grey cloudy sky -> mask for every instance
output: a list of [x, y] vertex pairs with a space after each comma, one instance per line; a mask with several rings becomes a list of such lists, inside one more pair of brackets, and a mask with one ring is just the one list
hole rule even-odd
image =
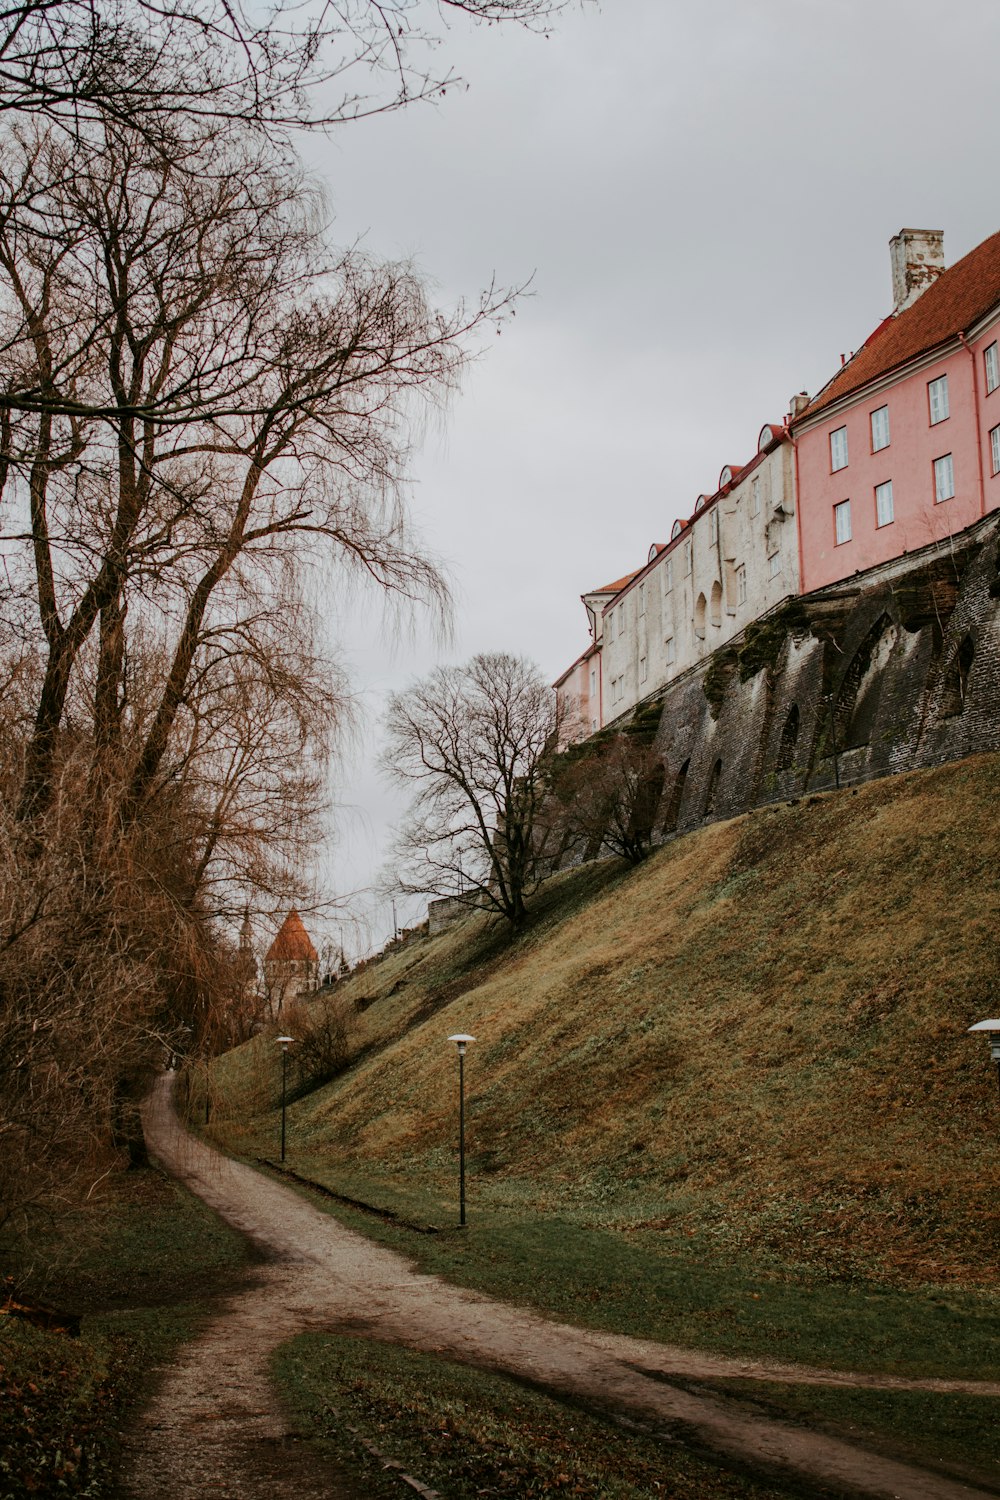
[[[728, 464], [749, 459], [762, 423], [782, 419], [793, 391], [818, 389], [891, 307], [888, 240], [902, 226], [944, 228], [948, 264], [1000, 227], [995, 116], [1000, 7], [986, 0], [802, 0], [609, 0], [565, 11], [548, 39], [512, 27], [451, 25], [441, 50], [467, 82], [440, 102], [342, 128], [333, 138], [306, 142], [308, 166], [328, 185], [337, 236], [387, 258], [413, 257], [446, 305], [489, 284], [534, 281], [514, 320], [488, 342], [443, 423], [432, 422], [414, 468], [413, 513], [428, 547], [448, 563], [456, 595], [453, 641], [445, 647], [426, 631], [393, 649], [361, 606], [332, 613], [369, 729], [338, 782], [343, 804], [330, 875], [341, 891], [369, 884], [400, 803], [372, 769], [375, 727], [386, 694], [441, 662], [495, 649], [524, 653], [554, 679], [587, 645], [580, 593], [636, 567]], [[375, 911], [373, 944], [392, 928], [386, 907]]]

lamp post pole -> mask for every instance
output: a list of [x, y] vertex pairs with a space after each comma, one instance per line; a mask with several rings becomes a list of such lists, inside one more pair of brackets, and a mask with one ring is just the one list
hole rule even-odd
[[998, 1086], [1000, 1086], [1000, 1018], [977, 1023], [968, 1029], [968, 1033], [986, 1033], [990, 1043], [992, 1060], [997, 1064], [998, 1076]]
[[467, 1044], [477, 1039], [469, 1034], [455, 1034], [447, 1039], [457, 1045], [459, 1064], [459, 1149], [460, 1227], [464, 1227], [466, 1223], [465, 1158], [464, 1086], [464, 1058]]
[[286, 1106], [287, 1084], [287, 1058], [288, 1046], [294, 1039], [287, 1036], [279, 1036], [277, 1040], [282, 1049], [281, 1131], [281, 1140], [280, 1159], [283, 1164], [286, 1157]]

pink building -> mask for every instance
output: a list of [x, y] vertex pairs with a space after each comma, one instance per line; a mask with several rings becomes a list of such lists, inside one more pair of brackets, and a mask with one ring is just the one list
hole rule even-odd
[[800, 526], [801, 591], [806, 593], [958, 533], [1000, 505], [1000, 234], [992, 236], [949, 269], [944, 268], [942, 234], [937, 231], [903, 230], [891, 242], [895, 309], [820, 393], [794, 414]]
[[560, 727], [560, 744], [564, 746], [578, 741], [597, 731], [604, 723], [601, 656], [604, 622], [603, 615], [604, 607], [636, 574], [632, 573], [581, 596], [587, 612], [591, 640], [586, 650], [554, 683]]

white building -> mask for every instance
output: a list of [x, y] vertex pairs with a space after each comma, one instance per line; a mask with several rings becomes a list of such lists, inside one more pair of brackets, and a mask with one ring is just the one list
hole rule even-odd
[[690, 520], [675, 521], [668, 544], [651, 546], [647, 565], [630, 578], [602, 608], [603, 624], [601, 631], [602, 724], [612, 723], [700, 662], [786, 598], [799, 592], [799, 549], [795, 497], [794, 448], [784, 424], [767, 424], [761, 429], [756, 456], [744, 467], [724, 466], [715, 494], [699, 496]]

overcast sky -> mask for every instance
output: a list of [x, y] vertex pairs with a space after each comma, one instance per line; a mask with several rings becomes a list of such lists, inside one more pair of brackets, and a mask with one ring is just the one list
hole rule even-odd
[[[793, 392], [818, 389], [891, 308], [888, 239], [903, 226], [943, 228], [949, 265], [999, 227], [995, 109], [1000, 7], [990, 0], [785, 0], [607, 0], [567, 10], [548, 39], [513, 27], [452, 25], [441, 50], [468, 83], [439, 103], [341, 128], [333, 138], [306, 142], [307, 164], [328, 187], [337, 237], [385, 258], [413, 258], [447, 306], [489, 284], [533, 284], [512, 322], [488, 342], [443, 422], [433, 422], [414, 467], [412, 511], [425, 543], [448, 564], [455, 593], [453, 639], [446, 645], [425, 630], [396, 648], [378, 632], [376, 612], [358, 605], [329, 612], [369, 729], [336, 781], [342, 808], [328, 870], [341, 893], [370, 884], [400, 802], [371, 767], [385, 695], [444, 661], [462, 661], [481, 649], [524, 653], [553, 680], [588, 643], [580, 594], [644, 563], [650, 542], [666, 540], [674, 518], [689, 516], [699, 491], [714, 491], [722, 465], [747, 462], [763, 422], [782, 420]], [[374, 914], [373, 947], [391, 931], [391, 912], [363, 902]], [[424, 912], [399, 908], [407, 923]]]

